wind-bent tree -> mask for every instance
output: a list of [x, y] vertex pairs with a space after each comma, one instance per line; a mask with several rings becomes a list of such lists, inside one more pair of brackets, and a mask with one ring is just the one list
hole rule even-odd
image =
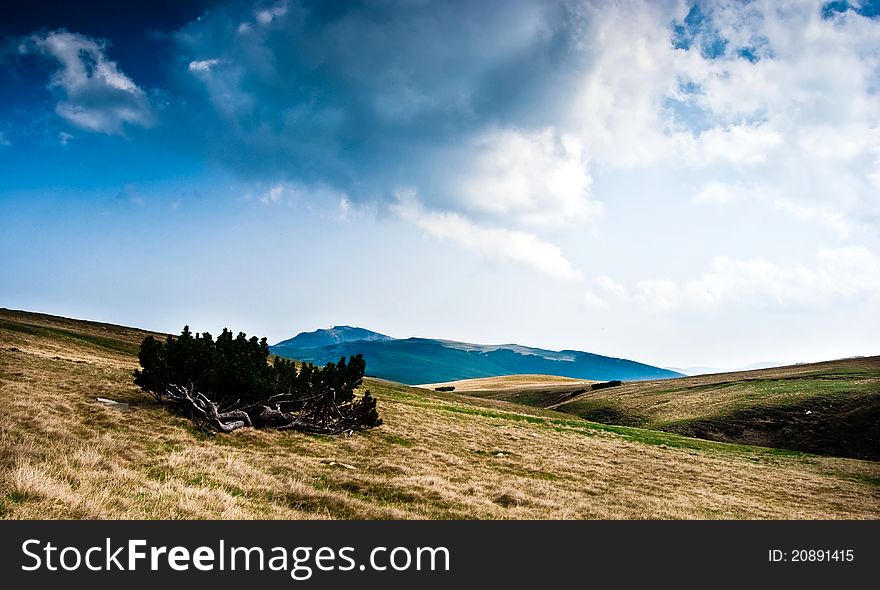
[[289, 429], [315, 433], [333, 434], [376, 427], [382, 423], [376, 408], [376, 401], [368, 391], [358, 398], [355, 394], [363, 379], [366, 364], [361, 354], [322, 367], [304, 363], [298, 368], [293, 361], [276, 357], [270, 365], [268, 342], [240, 333], [234, 338], [226, 328], [215, 341], [209, 333], [192, 335], [187, 325], [178, 337], [168, 336], [164, 343], [149, 336], [142, 342], [139, 354], [141, 369], [134, 370], [134, 382], [157, 400], [188, 416], [200, 429], [227, 432], [246, 426], [261, 428]]

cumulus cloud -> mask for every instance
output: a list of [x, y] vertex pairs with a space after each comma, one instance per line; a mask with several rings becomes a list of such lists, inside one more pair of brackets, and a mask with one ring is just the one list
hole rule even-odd
[[11, 146], [11, 143], [6, 136], [1, 130], [0, 133], [0, 148], [3, 148]]
[[720, 125], [703, 131], [691, 140], [684, 142], [680, 149], [689, 165], [707, 166], [727, 163], [737, 169], [748, 169], [765, 163], [778, 156], [784, 144], [784, 136], [769, 124], [746, 123], [740, 124]]
[[[781, 4], [767, 0], [748, 2], [540, 2], [514, 0], [505, 3], [443, 2], [349, 4], [331, 11], [311, 1], [232, 4], [211, 12], [178, 31], [174, 38], [189, 71], [177, 80], [178, 117], [194, 150], [212, 155], [241, 174], [275, 186], [331, 186], [350, 205], [381, 201], [396, 206], [394, 187], [413, 187], [424, 209], [408, 218], [428, 232], [481, 250], [503, 250], [463, 236], [494, 235], [489, 243], [511, 242], [511, 235], [531, 235], [545, 260], [565, 258], [546, 254], [549, 233], [592, 223], [609, 209], [603, 201], [620, 195], [596, 192], [594, 179], [659, 170], [682, 179], [681, 205], [691, 198], [696, 216], [707, 207], [765, 207], [846, 241], [880, 219], [880, 113], [876, 96], [880, 81], [880, 22], [854, 10], [826, 11], [819, 0]], [[673, 297], [674, 290], [664, 283], [646, 287]], [[644, 186], [640, 200], [654, 199], [654, 186]], [[620, 297], [605, 285], [596, 291], [604, 298]], [[259, 200], [275, 203], [269, 188]]]
[[288, 8], [288, 2], [285, 0], [269, 8], [260, 9], [256, 11], [255, 16], [257, 23], [264, 26], [271, 24], [272, 21], [287, 14]]
[[206, 149], [244, 174], [304, 182], [331, 181], [354, 200], [393, 199], [393, 186], [413, 186], [428, 205], [508, 226], [532, 227], [594, 219], [601, 210], [601, 196], [590, 196], [594, 173], [661, 167], [733, 183], [744, 179], [779, 197], [773, 202], [796, 217], [833, 209], [843, 221], [830, 228], [839, 234], [856, 220], [880, 217], [880, 114], [875, 96], [880, 83], [880, 21], [855, 10], [825, 10], [819, 0], [782, 4], [766, 0], [751, 2], [533, 2], [518, 0], [502, 3], [444, 2], [352, 4], [331, 12], [310, 1], [223, 7], [186, 26], [175, 36], [181, 53], [189, 56], [192, 75], [179, 89], [189, 106], [208, 99], [192, 139], [198, 150]]
[[[836, 3], [841, 10], [830, 10], [819, 0], [778, 4], [772, 1], [732, 2], [720, 1], [674, 4], [631, 2], [587, 4], [589, 34], [583, 42], [594, 57], [593, 65], [579, 86], [570, 107], [570, 129], [578, 129], [594, 166], [627, 169], [662, 166], [690, 174], [696, 168], [716, 178], [733, 179], [747, 176], [750, 182], [777, 194], [792, 214], [800, 217], [804, 211], [836, 210], [848, 225], [861, 218], [878, 219], [880, 204], [876, 198], [880, 170], [880, 107], [875, 95], [880, 84], [880, 20], [844, 3]], [[842, 223], [831, 229], [841, 233]]]
[[[576, 18], [563, 2], [538, 3], [518, 0], [502, 4], [464, 2], [351, 4], [328, 11], [322, 3], [294, 2], [238, 8], [227, 6], [185, 26], [176, 36], [179, 49], [199, 75], [179, 79], [185, 105], [205, 105], [198, 119], [202, 142], [193, 136], [193, 142], [245, 175], [306, 183], [331, 180], [354, 200], [393, 199], [393, 186], [414, 186], [426, 203], [448, 210], [496, 217], [496, 223], [539, 224], [555, 219], [587, 217], [594, 205], [587, 199], [590, 180], [586, 155], [573, 136], [554, 126], [567, 87], [573, 87], [577, 72], [570, 67], [580, 53], [572, 39]], [[550, 165], [550, 178], [540, 179], [536, 171], [540, 162]], [[536, 158], [527, 174], [513, 168], [532, 156]], [[508, 190], [517, 174], [530, 186]], [[191, 124], [189, 111], [178, 113]]]
[[565, 280], [579, 280], [583, 276], [565, 257], [560, 248], [529, 233], [501, 228], [480, 225], [457, 213], [434, 211], [424, 208], [412, 193], [398, 193], [398, 203], [392, 207], [394, 212], [403, 219], [411, 222], [431, 236], [452, 241], [489, 258], [514, 261], [534, 270], [552, 277]]
[[79, 34], [61, 30], [30, 36], [21, 46], [22, 51], [43, 56], [58, 65], [49, 82], [49, 87], [58, 97], [55, 112], [69, 123], [82, 130], [113, 135], [123, 134], [125, 125], [150, 126], [154, 123], [154, 112], [146, 93], [118, 67], [116, 63], [106, 57], [107, 43]]
[[841, 210], [824, 203], [815, 203], [781, 195], [772, 188], [767, 188], [757, 184], [741, 183], [734, 184], [712, 181], [703, 185], [692, 199], [694, 203], [712, 205], [716, 207], [723, 207], [739, 204], [757, 205], [785, 213], [797, 218], [815, 223], [829, 228], [842, 238], [848, 238], [853, 232], [864, 230], [863, 224], [846, 216]]
[[212, 68], [218, 64], [220, 60], [213, 58], [215, 59], [195, 60], [191, 61], [188, 65], [189, 72], [202, 73], [210, 72]]
[[[290, 199], [289, 186], [326, 183], [345, 197], [336, 200], [341, 218], [363, 203], [389, 202], [401, 216], [428, 233], [496, 258], [512, 260], [551, 276], [572, 279], [580, 276], [557, 247], [536, 233], [572, 224], [592, 223], [603, 209], [592, 196], [589, 157], [580, 137], [557, 125], [567, 88], [574, 88], [580, 71], [571, 64], [587, 60], [573, 39], [582, 18], [565, 3], [516, 0], [502, 4], [465, 2], [353, 4], [330, 12], [317, 4], [285, 2], [253, 9], [218, 11], [188, 25], [176, 35], [181, 53], [189, 56], [192, 75], [183, 81], [187, 104], [208, 104], [199, 114], [204, 140], [197, 143], [244, 175], [278, 180], [256, 199], [267, 205]], [[394, 200], [394, 187], [413, 187], [424, 206], [401, 205]], [[194, 57], [211, 56], [210, 63]]]
[[[228, 3], [186, 25], [171, 37], [184, 67], [173, 68], [166, 130], [175, 144], [218, 159], [242, 175], [275, 186], [327, 186], [351, 204], [378, 201], [394, 204], [394, 187], [413, 187], [429, 213], [447, 213], [482, 228], [498, 228], [539, 237], [566, 225], [580, 225], [599, 219], [609, 195], [595, 193], [594, 178], [659, 169], [699, 181], [681, 193], [682, 202], [694, 194], [693, 207], [759, 205], [814, 224], [845, 240], [880, 219], [880, 106], [880, 21], [855, 8], [827, 10], [822, 2], [643, 2], [475, 2], [355, 3], [329, 11], [322, 2]], [[126, 126], [152, 126], [156, 115], [148, 96], [108, 55], [108, 44], [76, 33], [54, 31], [25, 38], [21, 51], [46, 57], [57, 66], [48, 85], [57, 96], [56, 113], [72, 125], [87, 131], [122, 135]], [[273, 203], [271, 188], [255, 199]], [[651, 199], [652, 187], [646, 186], [642, 198]]]
[[590, 198], [590, 187], [592, 180], [588, 170], [588, 161], [581, 142], [577, 137], [561, 134], [549, 128], [530, 132], [507, 129], [493, 129], [475, 140], [474, 155], [469, 163], [464, 166], [451, 188], [464, 207], [507, 220], [514, 220], [526, 225], [555, 225], [574, 222], [596, 217], [602, 208]]
[[680, 281], [664, 278], [639, 280], [627, 289], [607, 278], [600, 279], [599, 284], [619, 301], [638, 304], [645, 308], [657, 311], [666, 311], [682, 308], [704, 309], [742, 305], [747, 306], [809, 307], [861, 298], [877, 298], [880, 293], [880, 257], [863, 245], [837, 248], [823, 248], [818, 250], [813, 261], [809, 265], [797, 260], [785, 263], [771, 261], [763, 257], [754, 257], [740, 260], [721, 257], [715, 259], [710, 270], [697, 277]]

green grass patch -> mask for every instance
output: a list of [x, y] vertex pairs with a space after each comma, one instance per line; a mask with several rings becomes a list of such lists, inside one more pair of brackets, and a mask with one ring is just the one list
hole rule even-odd
[[408, 439], [404, 437], [389, 433], [380, 433], [381, 438], [385, 441], [391, 444], [402, 446], [406, 448], [411, 448], [415, 446], [415, 442]]
[[609, 424], [615, 424], [629, 426], [645, 426], [648, 421], [646, 417], [629, 412], [621, 408], [618, 404], [601, 399], [582, 399], [565, 406], [565, 411], [588, 421]]
[[317, 493], [313, 494], [288, 491], [284, 492], [277, 492], [269, 491], [264, 494], [263, 499], [270, 504], [280, 504], [299, 511], [316, 514], [325, 514], [333, 518], [347, 520], [356, 518], [358, 514], [357, 510], [342, 499], [326, 493]]
[[139, 352], [139, 345], [110, 338], [98, 336], [56, 328], [52, 328], [16, 322], [0, 319], [0, 329], [40, 337], [58, 339], [66, 339], [88, 344], [112, 351], [134, 356]]
[[34, 495], [26, 491], [15, 490], [11, 490], [5, 494], [4, 500], [12, 504], [22, 504], [31, 500], [36, 499]]
[[163, 483], [169, 480], [172, 476], [173, 470], [169, 467], [165, 465], [148, 466], [145, 471], [146, 477], [151, 480]]
[[846, 474], [843, 478], [877, 488], [880, 488], [880, 474]]
[[405, 489], [383, 483], [369, 482], [358, 480], [347, 480], [339, 482], [334, 482], [334, 488], [345, 492], [364, 500], [392, 506], [419, 503], [427, 503], [435, 507], [440, 499], [439, 494], [433, 491], [422, 490], [418, 488]]

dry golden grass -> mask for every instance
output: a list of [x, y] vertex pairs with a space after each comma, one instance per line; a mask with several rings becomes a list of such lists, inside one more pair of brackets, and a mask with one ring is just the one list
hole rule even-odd
[[558, 376], [534, 374], [518, 374], [503, 376], [467, 379], [439, 383], [425, 384], [415, 386], [427, 389], [434, 389], [438, 387], [455, 387], [455, 392], [483, 392], [508, 391], [512, 389], [544, 389], [557, 386], [566, 390], [580, 386], [584, 387], [597, 381], [584, 380]]
[[[187, 420], [169, 414], [132, 384], [136, 346], [145, 332], [0, 310], [0, 392], [6, 413], [0, 427], [0, 509], [4, 518], [310, 518], [877, 518], [880, 514], [880, 470], [877, 463], [798, 454], [694, 440], [663, 433], [596, 425], [562, 414], [504, 402], [437, 393], [376, 380], [366, 382], [378, 397], [384, 426], [348, 437], [325, 437], [243, 429], [229, 435], [207, 436], [194, 431]], [[94, 402], [100, 396], [132, 404], [127, 413]]]
[[504, 400], [529, 406], [547, 408], [588, 390], [595, 381], [576, 379], [565, 377], [535, 374], [523, 374], [492, 377], [467, 379], [441, 383], [426, 384], [416, 386], [433, 391], [437, 388], [454, 387], [455, 392], [486, 399]]

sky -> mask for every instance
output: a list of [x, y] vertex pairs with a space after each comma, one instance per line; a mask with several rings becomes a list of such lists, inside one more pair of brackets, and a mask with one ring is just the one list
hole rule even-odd
[[880, 352], [880, 3], [849, 1], [431, 1], [315, 2], [242, 0], [187, 2], [30, 2], [4, 9], [0, 32], [0, 306], [175, 332], [187, 323], [196, 331], [238, 330], [279, 341], [303, 331], [340, 324], [358, 325], [387, 334], [583, 350], [665, 366], [734, 368], [756, 362], [805, 362]]

